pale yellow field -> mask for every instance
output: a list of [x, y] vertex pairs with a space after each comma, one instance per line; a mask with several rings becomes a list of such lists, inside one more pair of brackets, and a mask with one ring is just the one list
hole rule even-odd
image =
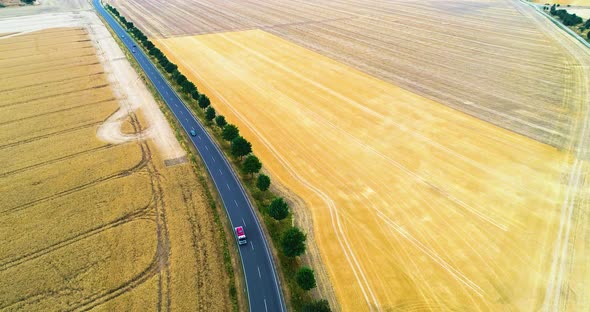
[[[340, 304], [345, 311], [388, 310], [537, 311], [552, 296], [568, 296], [566, 310], [578, 310], [588, 304], [588, 256], [585, 230], [576, 229], [578, 240], [569, 246], [577, 251], [557, 261], [553, 253], [565, 199], [571, 195], [566, 189], [573, 157], [552, 147], [487, 123], [377, 79], [260, 30], [157, 40], [157, 45], [212, 99], [215, 109], [238, 126], [273, 177], [303, 198], [313, 214], [315, 234]], [[571, 275], [554, 274], [556, 261], [562, 264]], [[578, 225], [586, 223], [588, 218], [582, 211]], [[565, 284], [567, 291], [560, 292], [553, 284]], [[582, 171], [587, 169], [586, 162], [576, 162]]]
[[[186, 163], [170, 167], [165, 166], [152, 141], [133, 141], [123, 144], [112, 144], [99, 140], [96, 135], [100, 125], [120, 107], [108, 80], [85, 28], [58, 28], [23, 34], [0, 41], [0, 311], [43, 311], [100, 310], [108, 311], [203, 310], [231, 310], [228, 288], [229, 280], [224, 268], [219, 233], [201, 187], [190, 165]], [[130, 113], [128, 131], [137, 134], [147, 125], [134, 113]]]

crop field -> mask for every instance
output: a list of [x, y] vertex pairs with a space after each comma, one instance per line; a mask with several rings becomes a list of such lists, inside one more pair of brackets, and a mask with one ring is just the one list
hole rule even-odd
[[308, 0], [298, 1], [275, 0], [229, 1], [196, 0], [192, 1], [169, 0], [164, 6], [158, 1], [131, 0], [127, 1], [109, 0], [153, 38], [162, 38], [253, 29], [261, 29], [343, 63], [361, 71], [492, 123], [557, 147], [567, 147], [573, 139], [571, 125], [581, 109], [583, 99], [575, 98], [569, 90], [583, 88], [575, 80], [579, 65], [565, 50], [559, 41], [543, 32], [525, 11], [530, 10], [517, 1], [432, 1], [405, 1], [345, 0], [322, 2]]
[[407, 310], [534, 311], [546, 307], [575, 311], [588, 305], [588, 246], [588, 209], [587, 182], [588, 163], [572, 151], [558, 149], [468, 115], [379, 79], [261, 30], [244, 31], [156, 40], [158, 47], [211, 98], [215, 109], [238, 126], [273, 177], [304, 199], [313, 216], [315, 236], [341, 307], [346, 311], [377, 310]]
[[[202, 189], [188, 163], [166, 167], [152, 140], [134, 140], [121, 144], [106, 143], [97, 138], [97, 129], [121, 107], [112, 90], [117, 87], [110, 83], [86, 28], [49, 28], [0, 38], [0, 195], [0, 310], [19, 311], [88, 310], [96, 308], [114, 311], [136, 310], [145, 311], [166, 309], [187, 310], [217, 310], [230, 309], [231, 305], [227, 288], [228, 280], [218, 242], [220, 238]], [[138, 134], [147, 126], [132, 111], [129, 115], [132, 133]]]

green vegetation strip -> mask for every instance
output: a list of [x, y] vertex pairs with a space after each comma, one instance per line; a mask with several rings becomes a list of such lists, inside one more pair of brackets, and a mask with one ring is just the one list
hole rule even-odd
[[[112, 6], [106, 5], [107, 10], [141, 43], [141, 47], [150, 57], [152, 61], [192, 111], [201, 121], [207, 130], [216, 140], [218, 145], [228, 158], [258, 210], [266, 230], [271, 239], [272, 245], [276, 250], [279, 245], [278, 260], [282, 274], [288, 288], [288, 295], [291, 299], [290, 304], [294, 311], [317, 312], [330, 311], [328, 301], [321, 299], [316, 301], [308, 291], [316, 287], [315, 277], [311, 268], [303, 266], [299, 257], [305, 252], [306, 235], [297, 227], [293, 226], [293, 216], [286, 202], [275, 194], [269, 191], [270, 177], [260, 173], [262, 166], [259, 160], [252, 152], [251, 143], [239, 135], [239, 130], [235, 125], [227, 124], [225, 117], [217, 115], [207, 96], [200, 93], [194, 83], [190, 81], [178, 70], [178, 66], [169, 61], [165, 55], [131, 22], [124, 17]], [[230, 256], [227, 245], [227, 241], [224, 234], [224, 257], [228, 271], [231, 276], [230, 294], [234, 303], [234, 310], [237, 310], [237, 297]], [[176, 123], [170, 116], [167, 106], [164, 112], [170, 122], [175, 125], [176, 133], [178, 138], [186, 148], [187, 143], [185, 137], [181, 135]], [[191, 161], [202, 184], [207, 185], [205, 178], [199, 169], [194, 153], [190, 153]], [[216, 224], [222, 228], [215, 202], [206, 186], [209, 202], [215, 213]], [[157, 94], [154, 89], [150, 87], [151, 92]]]

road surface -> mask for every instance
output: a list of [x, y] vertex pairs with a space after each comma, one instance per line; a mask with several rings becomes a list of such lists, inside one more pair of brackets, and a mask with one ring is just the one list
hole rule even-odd
[[[93, 0], [94, 7], [103, 17], [129, 50], [135, 50], [133, 55], [189, 136], [192, 142], [200, 154], [221, 197], [232, 226], [232, 227], [243, 225], [249, 242], [238, 247], [245, 276], [250, 311], [286, 311], [275, 270], [274, 264], [270, 256], [269, 248], [249, 200], [229, 164], [217, 146], [196, 118], [173, 90], [142, 50], [138, 48], [133, 49], [133, 45], [137, 44], [103, 7], [99, 0]], [[191, 129], [196, 132], [196, 136], [190, 136]]]

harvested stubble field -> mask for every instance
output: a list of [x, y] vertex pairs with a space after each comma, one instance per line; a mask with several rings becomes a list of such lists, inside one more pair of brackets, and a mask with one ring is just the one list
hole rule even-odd
[[[105, 143], [96, 138], [97, 128], [120, 107], [86, 30], [82, 28], [54, 28], [0, 39], [0, 195], [0, 310], [48, 311], [53, 310], [139, 310], [144, 311], [166, 309], [189, 310], [228, 310], [231, 306], [227, 288], [228, 281], [219, 244], [219, 234], [201, 188], [188, 163], [166, 168], [152, 141], [134, 140], [124, 144]], [[133, 113], [129, 115], [135, 135], [148, 126]]]
[[161, 38], [251, 29], [262, 29], [367, 73], [492, 123], [557, 147], [564, 147], [571, 143], [573, 130], [570, 126], [581, 107], [581, 99], [572, 98], [568, 89], [582, 88], [574, 82], [579, 65], [564, 49], [556, 39], [548, 36], [521, 10], [529, 10], [516, 1], [493, 0], [443, 1], [434, 0], [412, 1], [344, 0], [324, 2], [308, 0], [297, 1], [277, 0], [226, 1], [200, 0], [186, 1], [172, 0], [163, 5], [158, 1], [131, 0], [127, 1], [109, 0], [152, 37]]
[[345, 311], [378, 310], [407, 310], [534, 311], [543, 306], [579, 310], [588, 304], [588, 242], [587, 236], [588, 206], [585, 181], [578, 179], [587, 173], [588, 164], [569, 153], [493, 125], [378, 79], [261, 30], [246, 31], [157, 40], [157, 44], [212, 100], [216, 110], [238, 126], [273, 177], [303, 198], [313, 216], [315, 235], [340, 304]]

